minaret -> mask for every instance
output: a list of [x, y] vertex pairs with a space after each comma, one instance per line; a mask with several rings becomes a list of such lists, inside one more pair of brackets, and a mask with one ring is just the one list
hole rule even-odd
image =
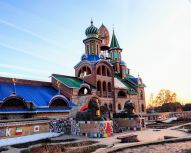
[[87, 37], [87, 38], [83, 40], [83, 42], [85, 45], [85, 54], [90, 55], [97, 55], [97, 56], [99, 55], [101, 51], [100, 49], [102, 40], [99, 38], [98, 37], [98, 29], [93, 25], [93, 21], [91, 19], [91, 25], [86, 29], [85, 33]]
[[114, 28], [113, 31], [110, 47], [109, 52], [112, 64], [113, 63], [115, 68], [115, 72], [116, 70], [119, 74], [121, 72], [120, 68], [121, 56], [122, 49], [120, 48], [119, 44], [115, 35]]

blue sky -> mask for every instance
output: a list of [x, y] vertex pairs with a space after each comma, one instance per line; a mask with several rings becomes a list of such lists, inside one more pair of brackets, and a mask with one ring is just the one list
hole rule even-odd
[[146, 90], [147, 100], [152, 92], [155, 94], [162, 88], [166, 88], [175, 91], [178, 95], [180, 100], [186, 102], [191, 101], [191, 73], [190, 69], [191, 63], [191, 8], [191, 2], [188, 0], [98, 0], [94, 1], [86, 0], [10, 0], [0, 0], [0, 75], [2, 76], [23, 78], [27, 79], [48, 80], [51, 73], [56, 73], [70, 75], [74, 75], [74, 71], [73, 66], [79, 61], [81, 56], [84, 52], [84, 46], [82, 41], [85, 37], [84, 31], [90, 24], [91, 17], [94, 21], [94, 25], [98, 27], [103, 23], [107, 26], [110, 32], [112, 31], [113, 23], [115, 27], [115, 32], [120, 45], [123, 50], [123, 59], [131, 70], [132, 74], [136, 75], [140, 74], [147, 86]]

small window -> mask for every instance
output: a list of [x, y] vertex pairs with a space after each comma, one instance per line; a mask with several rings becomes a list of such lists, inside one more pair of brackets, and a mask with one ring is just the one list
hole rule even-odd
[[98, 54], [98, 48], [99, 48], [97, 44], [97, 56]]
[[145, 112], [144, 104], [141, 105], [142, 112]]
[[111, 92], [111, 84], [112, 83], [108, 82], [108, 92]]
[[100, 91], [101, 89], [101, 82], [99, 80], [97, 83], [97, 91]]
[[121, 104], [118, 104], [118, 110], [121, 110]]
[[118, 97], [121, 98], [126, 98], [127, 97], [126, 92], [122, 91], [119, 91], [118, 93]]
[[114, 51], [114, 59], [115, 61], [119, 59], [119, 56], [117, 51]]
[[124, 68], [122, 71], [122, 74], [126, 75], [124, 74], [126, 74], [126, 70]]
[[108, 68], [107, 69], [107, 76], [111, 77], [111, 74]]
[[113, 107], [113, 106], [110, 102], [109, 106], [109, 110], [112, 111]]
[[91, 47], [91, 53], [94, 54], [94, 46], [92, 42]]
[[143, 92], [141, 89], [140, 94], [140, 99], [143, 100], [144, 99]]
[[89, 44], [88, 46], [87, 44], [87, 54], [90, 54]]
[[104, 103], [104, 105], [107, 109], [108, 107], [107, 103]]

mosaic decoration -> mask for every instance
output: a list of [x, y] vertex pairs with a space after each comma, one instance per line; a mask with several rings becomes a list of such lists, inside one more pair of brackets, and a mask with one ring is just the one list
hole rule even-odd
[[67, 134], [71, 134], [71, 124], [73, 120], [74, 119], [68, 118], [64, 119], [54, 120], [50, 121], [49, 126], [50, 132], [61, 133]]
[[86, 136], [94, 138], [101, 138], [110, 137], [113, 133], [113, 122], [111, 121], [73, 121], [71, 127], [71, 134], [74, 135]]
[[123, 132], [129, 130], [141, 130], [145, 128], [145, 119], [140, 117], [138, 118], [117, 118], [113, 119], [113, 129], [115, 133]]

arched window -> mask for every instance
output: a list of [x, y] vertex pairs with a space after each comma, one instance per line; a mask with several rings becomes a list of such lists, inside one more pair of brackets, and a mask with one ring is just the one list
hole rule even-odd
[[[111, 72], [109, 68], [105, 65], [100, 65], [99, 67], [98, 65], [97, 71], [97, 75], [99, 75], [111, 77]], [[100, 54], [100, 56], [101, 56], [101, 55]]]
[[144, 99], [143, 92], [141, 89], [140, 94], [140, 99], [143, 100]]
[[107, 69], [107, 76], [111, 77], [111, 74], [108, 68]]
[[66, 100], [65, 100], [61, 98], [55, 98], [51, 103], [49, 107], [69, 107], [69, 106]]
[[27, 108], [26, 104], [21, 98], [13, 97], [14, 98], [9, 98], [3, 102], [2, 106], [0, 107], [4, 108], [9, 109], [15, 108], [19, 108], [24, 109], [22, 108]]
[[126, 92], [122, 91], [119, 91], [118, 93], [118, 97], [121, 98], [126, 98], [127, 97]]
[[88, 44], [87, 47], [87, 54], [90, 54], [90, 48]]
[[112, 103], [110, 103], [109, 106], [109, 110], [112, 111], [113, 107]]
[[97, 81], [97, 93], [100, 97], [101, 93], [101, 82], [99, 81]]
[[142, 112], [145, 112], [144, 104], [141, 105]]
[[90, 75], [91, 74], [91, 70], [88, 66], [84, 66], [79, 70], [78, 75], [78, 77], [85, 77], [83, 76]]
[[106, 97], [107, 96], [106, 89], [106, 82], [104, 80], [103, 85], [103, 97]]
[[101, 75], [101, 70], [100, 65], [97, 70], [97, 75]]
[[108, 82], [108, 92], [111, 92], [111, 84], [112, 83]]
[[121, 110], [121, 104], [118, 104], [118, 110]]
[[106, 82], [104, 80], [103, 85], [103, 91], [106, 91]]
[[106, 67], [104, 66], [102, 66], [102, 75], [105, 76], [106, 76]]
[[99, 81], [97, 81], [97, 91], [100, 91], [101, 89], [101, 82]]

